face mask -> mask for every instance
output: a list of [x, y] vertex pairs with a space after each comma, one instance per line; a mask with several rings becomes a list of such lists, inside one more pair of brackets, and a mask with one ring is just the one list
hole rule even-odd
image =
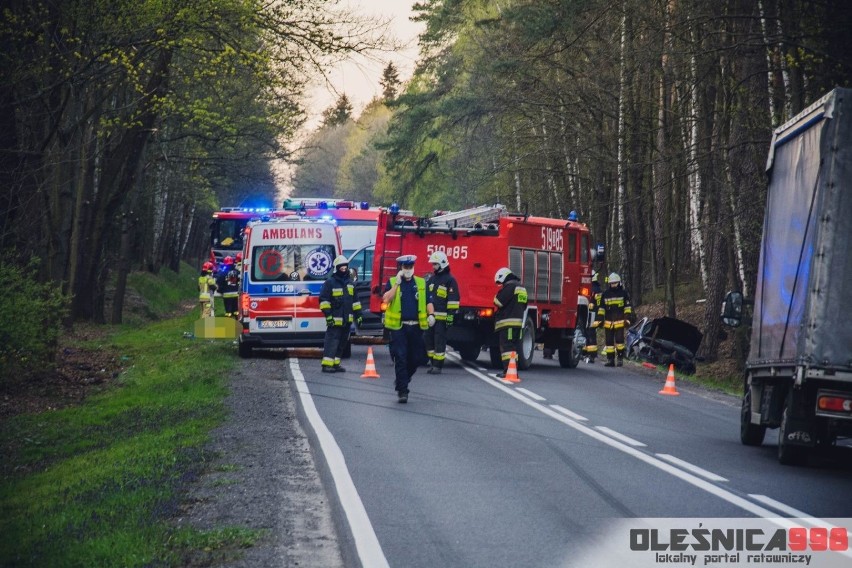
[[410, 269], [404, 269], [402, 270], [404, 278], [408, 279], [412, 278], [414, 274], [414, 269], [412, 268]]

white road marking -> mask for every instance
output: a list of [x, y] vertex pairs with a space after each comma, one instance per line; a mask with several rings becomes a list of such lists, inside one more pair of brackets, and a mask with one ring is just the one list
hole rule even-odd
[[668, 454], [659, 454], [658, 452], [657, 456], [682, 468], [713, 481], [720, 482], [724, 482], [728, 481], [727, 479], [676, 457]]
[[342, 451], [331, 433], [321, 418], [312, 399], [310, 391], [299, 366], [297, 357], [290, 360], [290, 365], [297, 391], [306, 416], [316, 434], [322, 452], [326, 459], [343, 509], [349, 525], [362, 566], [382, 568], [390, 568], [347, 467]]
[[779, 518], [777, 513], [716, 485], [702, 478], [674, 466], [654, 456], [619, 441], [577, 421], [571, 419], [516, 392], [515, 389], [504, 386], [494, 379], [459, 361], [465, 370], [488, 384], [510, 396], [575, 430], [649, 465], [665, 472], [715, 496], [758, 517], [767, 519], [779, 526], [786, 528], [795, 527], [795, 523], [787, 519]]
[[545, 401], [545, 398], [529, 390], [522, 387], [516, 387], [515, 391], [521, 392], [525, 394], [531, 398], [538, 401]]
[[601, 432], [606, 434], [631, 446], [638, 447], [646, 447], [646, 444], [645, 444], [627, 436], [611, 429], [607, 427], [601, 426], [594, 427]]
[[573, 412], [559, 405], [550, 405], [551, 408], [558, 411], [575, 420], [582, 421], [587, 421], [588, 419], [583, 416]]
[[808, 521], [812, 524], [818, 524], [818, 520], [814, 518], [810, 515], [794, 508], [777, 501], [767, 496], [756, 494], [748, 494], [751, 498], [783, 513], [798, 518], [803, 521]]

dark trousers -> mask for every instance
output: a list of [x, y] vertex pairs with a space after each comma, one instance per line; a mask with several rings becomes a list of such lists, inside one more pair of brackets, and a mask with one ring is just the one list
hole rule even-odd
[[604, 351], [609, 361], [613, 361], [617, 352], [619, 359], [623, 358], [625, 351], [625, 331], [623, 327], [613, 329], [605, 328], [605, 341], [606, 345]]
[[224, 311], [226, 316], [236, 317], [238, 310], [238, 296], [223, 296]]
[[342, 326], [331, 326], [327, 328], [324, 340], [322, 366], [324, 367], [340, 365], [342, 355], [349, 337], [350, 328], [348, 324]]
[[585, 355], [593, 361], [596, 357], [598, 352], [597, 337], [597, 328], [590, 327], [590, 325], [586, 327], [585, 332], [586, 345], [584, 349]]
[[423, 332], [418, 325], [403, 325], [400, 330], [390, 330], [390, 353], [394, 361], [395, 371], [395, 391], [402, 393], [408, 393], [408, 388], [411, 378], [419, 366], [427, 362], [426, 350], [423, 338]]
[[501, 353], [501, 360], [504, 372], [508, 370], [512, 352], [516, 352], [516, 360], [521, 347], [521, 327], [515, 328], [504, 328], [498, 331], [499, 344]]
[[446, 356], [446, 347], [447, 325], [445, 321], [436, 321], [433, 327], [426, 330], [424, 334], [425, 344], [428, 356], [431, 360], [433, 366], [439, 368], [443, 366]]

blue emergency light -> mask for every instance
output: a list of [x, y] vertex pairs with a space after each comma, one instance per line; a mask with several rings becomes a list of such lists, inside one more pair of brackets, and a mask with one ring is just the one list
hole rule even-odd
[[390, 213], [394, 215], [398, 214], [400, 210], [400, 206], [396, 203], [392, 203], [389, 208]]

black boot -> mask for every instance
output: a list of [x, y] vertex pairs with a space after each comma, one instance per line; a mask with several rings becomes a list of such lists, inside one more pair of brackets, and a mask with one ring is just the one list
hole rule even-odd
[[622, 367], [623, 365], [623, 357], [619, 356], [617, 359], [616, 366], [618, 367]]
[[604, 366], [607, 367], [614, 367], [615, 365], [615, 363], [614, 358], [608, 358], [607, 363], [606, 362]]

